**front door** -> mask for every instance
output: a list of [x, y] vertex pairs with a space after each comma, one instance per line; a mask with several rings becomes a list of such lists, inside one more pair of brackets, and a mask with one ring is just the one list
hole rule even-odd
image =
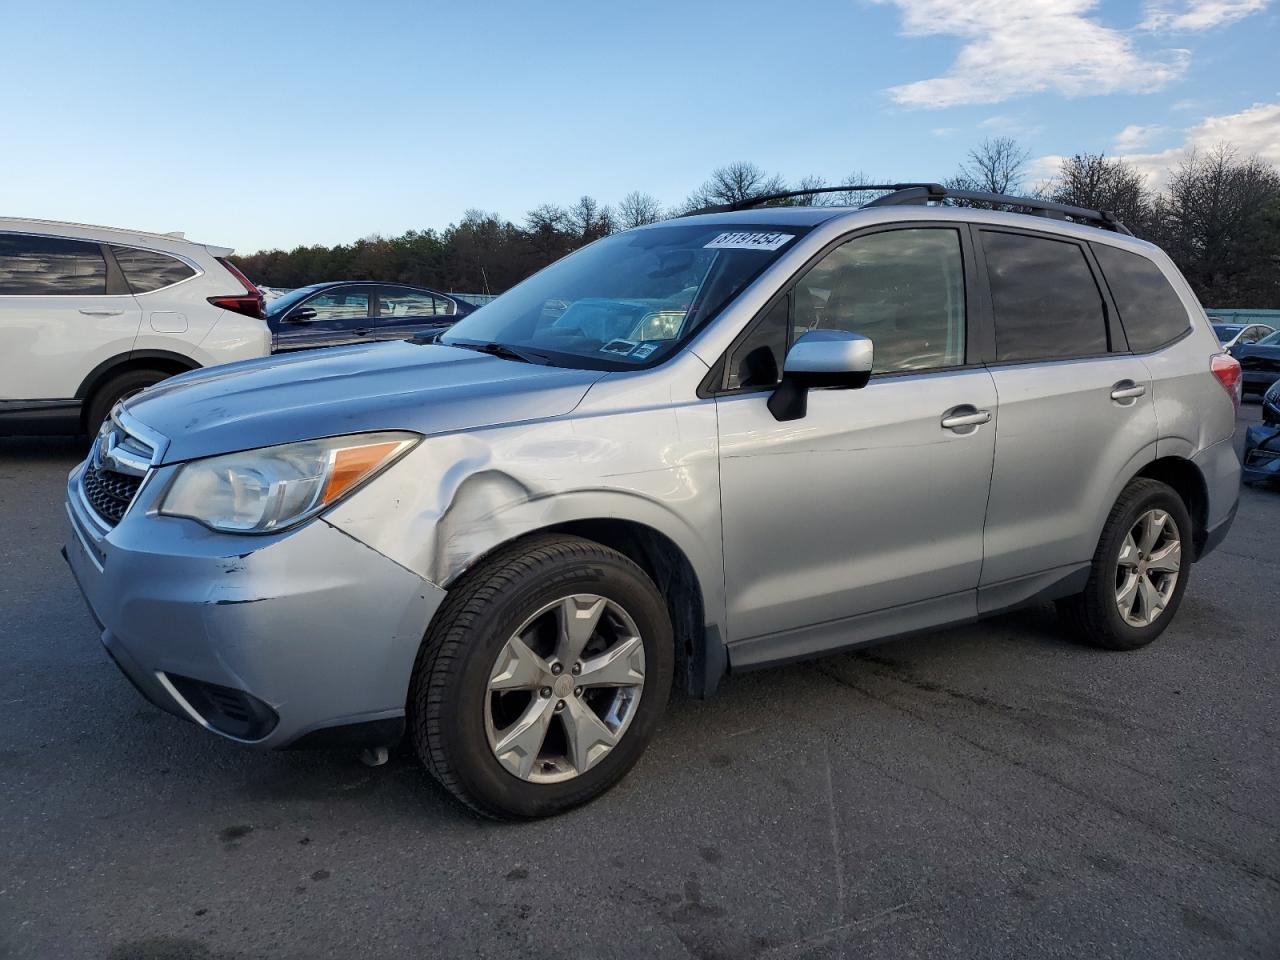
[[[723, 388], [718, 397], [724, 554], [731, 654], [736, 665], [806, 655], [858, 642], [863, 636], [923, 627], [973, 615], [982, 562], [982, 536], [994, 451], [996, 394], [991, 375], [979, 364], [970, 365], [966, 293], [967, 234], [955, 228], [913, 227], [864, 234], [842, 243], [809, 269], [741, 338], [726, 358]], [[790, 422], [776, 422], [765, 405], [786, 344], [810, 329], [845, 329], [871, 338], [875, 353], [872, 381], [863, 390], [810, 390], [806, 417]]]
[[373, 285], [327, 288], [292, 308], [282, 318], [276, 330], [276, 351], [284, 351], [358, 343], [372, 340], [373, 321], [370, 315]]

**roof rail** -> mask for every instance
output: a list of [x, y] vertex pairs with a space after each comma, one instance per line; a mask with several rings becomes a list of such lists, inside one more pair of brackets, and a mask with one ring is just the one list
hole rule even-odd
[[1132, 232], [1110, 211], [1096, 210], [1034, 198], [1008, 195], [979, 191], [948, 188], [938, 184], [908, 186], [870, 201], [865, 207], [923, 204], [948, 200], [961, 200], [1024, 208], [1033, 214], [1059, 220], [1069, 217], [1077, 221], [1130, 236]]
[[790, 190], [750, 197], [724, 204], [712, 205], [691, 212], [686, 215], [693, 215], [744, 210], [777, 200], [831, 193], [859, 191], [900, 191], [920, 187], [935, 187], [943, 189], [937, 184], [899, 183], [897, 184], [861, 184]]
[[1062, 220], [1070, 217], [1076, 221], [1131, 236], [1131, 231], [1110, 211], [1096, 210], [1034, 198], [950, 188], [938, 183], [900, 183], [896, 184], [860, 184], [792, 190], [752, 197], [730, 203], [703, 208], [693, 213], [711, 213], [744, 210], [777, 200], [831, 193], [878, 190], [889, 192], [861, 206], [866, 207], [909, 205], [959, 200], [1023, 208], [1036, 215]]

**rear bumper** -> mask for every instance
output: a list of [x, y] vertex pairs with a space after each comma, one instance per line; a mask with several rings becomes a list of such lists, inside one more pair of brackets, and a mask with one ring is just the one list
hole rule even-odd
[[277, 537], [251, 538], [215, 534], [189, 521], [149, 516], [133, 509], [115, 529], [99, 537], [73, 492], [79, 471], [72, 474], [65, 557], [101, 630], [101, 640], [113, 660], [143, 696], [157, 706], [227, 738], [267, 749], [326, 740], [322, 732], [353, 731], [385, 738], [402, 723], [411, 671], [425, 630], [445, 592], [320, 519]]

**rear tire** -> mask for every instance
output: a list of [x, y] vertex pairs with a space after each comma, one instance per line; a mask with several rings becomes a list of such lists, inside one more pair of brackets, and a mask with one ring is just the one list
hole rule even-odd
[[[674, 664], [672, 629], [663, 597], [642, 570], [626, 556], [594, 542], [574, 536], [542, 535], [525, 539], [495, 553], [449, 591], [421, 646], [409, 688], [409, 728], [420, 760], [446, 790], [477, 812], [500, 820], [551, 816], [591, 800], [616, 784], [640, 758], [668, 701]], [[576, 655], [561, 657], [566, 615], [588, 624], [589, 637]], [[515, 729], [532, 729], [537, 723], [542, 732], [526, 746], [504, 748]], [[612, 662], [608, 681], [596, 671], [617, 650], [628, 654]], [[615, 666], [625, 660], [638, 670], [638, 686]], [[607, 728], [617, 737], [610, 746], [591, 738]], [[575, 729], [585, 732], [575, 743]]]
[[85, 419], [85, 429], [91, 437], [96, 434], [116, 403], [168, 378], [171, 374], [157, 369], [138, 369], [124, 372], [110, 378], [96, 390], [88, 404]]
[[1110, 512], [1093, 559], [1088, 584], [1080, 594], [1057, 601], [1058, 611], [1076, 638], [1091, 645], [1114, 650], [1133, 650], [1151, 643], [1167, 628], [1176, 612], [1186, 588], [1194, 551], [1190, 515], [1180, 496], [1167, 484], [1140, 477], [1127, 486]]

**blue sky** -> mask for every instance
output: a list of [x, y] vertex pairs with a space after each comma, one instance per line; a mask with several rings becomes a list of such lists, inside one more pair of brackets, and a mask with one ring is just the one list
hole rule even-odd
[[665, 204], [678, 203], [719, 164], [744, 159], [793, 179], [812, 173], [838, 183], [852, 170], [891, 180], [938, 179], [952, 174], [968, 148], [987, 136], [1016, 136], [1046, 173], [1057, 156], [1082, 150], [1127, 155], [1155, 177], [1189, 147], [1227, 138], [1280, 164], [1280, 0], [1156, 0], [1129, 4], [1086, 0], [884, 0], [671, 2], [284, 3], [20, 3], [0, 1], [6, 37], [0, 71], [6, 133], [0, 156], [0, 213], [185, 232], [194, 239], [252, 250], [444, 226], [475, 206], [516, 219], [541, 202], [569, 203], [585, 192], [612, 204], [632, 189], [651, 193]]

